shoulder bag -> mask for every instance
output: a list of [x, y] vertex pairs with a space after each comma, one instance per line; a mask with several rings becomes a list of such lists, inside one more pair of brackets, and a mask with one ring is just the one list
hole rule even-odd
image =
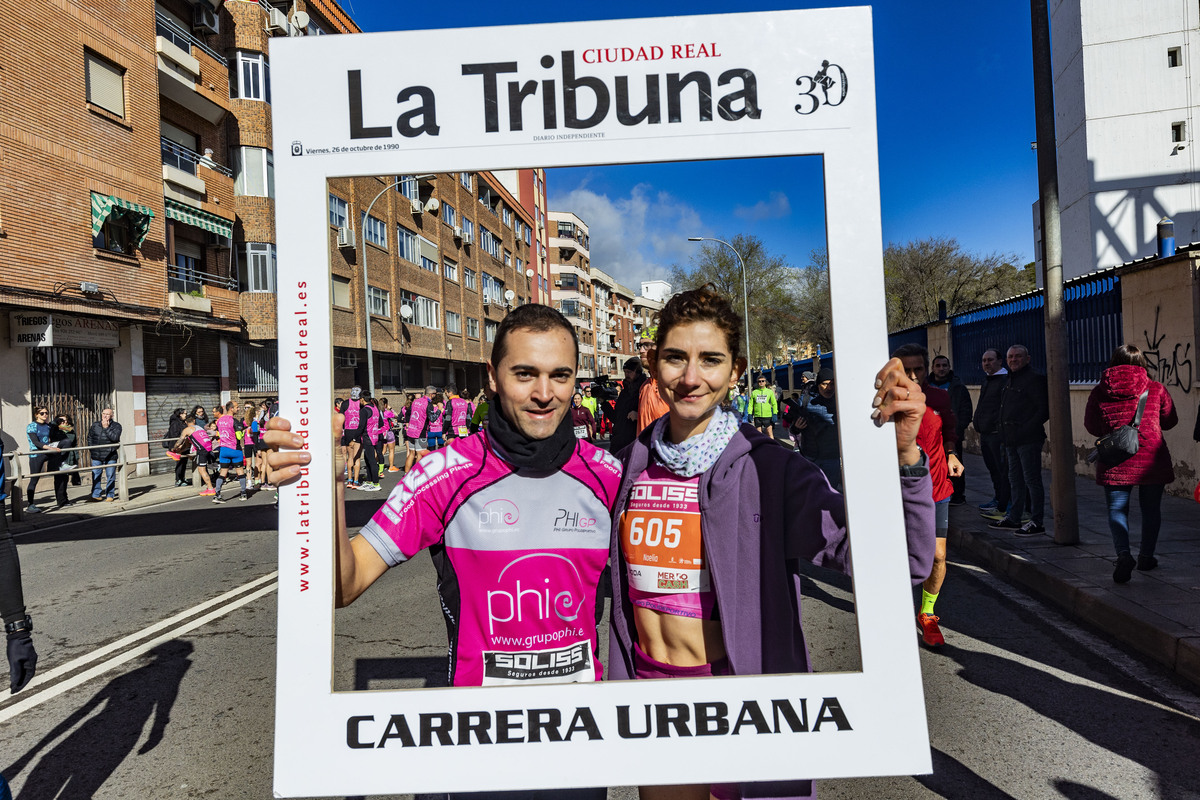
[[1094, 451], [1096, 458], [1106, 465], [1111, 466], [1124, 462], [1137, 453], [1139, 447], [1138, 436], [1138, 430], [1148, 396], [1148, 389], [1140, 395], [1136, 412], [1131, 424], [1121, 426], [1096, 441]]

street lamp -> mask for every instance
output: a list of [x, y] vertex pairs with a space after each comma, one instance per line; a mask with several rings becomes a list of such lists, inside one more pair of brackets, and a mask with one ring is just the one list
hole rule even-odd
[[[374, 374], [369, 289], [367, 273], [367, 243], [364, 229], [363, 234], [362, 265], [362, 275], [364, 286], [364, 313], [366, 332], [366, 353], [368, 369], [368, 389], [374, 396]], [[409, 180], [418, 181], [435, 178], [434, 173], [416, 176], [401, 176], [384, 188], [376, 195], [368, 206], [364, 215], [364, 226], [369, 218], [375, 202], [387, 192], [392, 189]]]
[[[708, 241], [717, 242], [729, 248], [737, 258], [741, 269], [743, 282], [744, 318], [746, 342], [746, 364], [750, 365], [750, 321], [748, 311], [748, 297], [746, 271], [745, 265], [741, 255], [729, 242], [711, 237], [688, 237], [688, 241], [695, 242]], [[750, 385], [749, 375], [747, 375], [747, 389]]]

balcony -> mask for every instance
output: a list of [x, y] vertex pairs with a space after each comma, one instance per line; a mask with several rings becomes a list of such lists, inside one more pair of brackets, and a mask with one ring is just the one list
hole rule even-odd
[[200, 167], [213, 171], [231, 179], [234, 175], [230, 169], [219, 164], [206, 155], [201, 155], [163, 136], [160, 140], [163, 168], [164, 196], [198, 208], [207, 198], [207, 184], [201, 176]]
[[[219, 123], [227, 111], [227, 106], [215, 101], [209, 94], [220, 97], [219, 87], [225, 85], [223, 102], [227, 103], [228, 61], [161, 12], [156, 11], [156, 52], [159, 77], [159, 93], [172, 100], [213, 124]], [[205, 76], [212, 85], [211, 91], [204, 92]], [[218, 74], [224, 77], [219, 81], [215, 80]], [[212, 62], [210, 66], [202, 62]]]

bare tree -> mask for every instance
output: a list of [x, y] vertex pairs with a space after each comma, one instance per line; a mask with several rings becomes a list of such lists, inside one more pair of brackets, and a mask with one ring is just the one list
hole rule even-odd
[[945, 300], [950, 315], [1032, 290], [1036, 286], [1033, 269], [1015, 267], [1016, 255], [996, 253], [981, 255], [966, 252], [955, 238], [937, 237], [900, 244], [890, 243], [884, 253], [885, 288], [887, 296], [889, 330], [898, 330], [938, 319], [938, 301]]
[[832, 349], [832, 315], [830, 294], [828, 257], [826, 249], [815, 249], [810, 253], [809, 264], [797, 272], [797, 303], [798, 313], [797, 328], [803, 341], [816, 345], [826, 351]]
[[[758, 236], [738, 234], [727, 240], [738, 251], [745, 263], [751, 346], [752, 367], [762, 362], [765, 355], [768, 362], [779, 341], [799, 338], [796, 326], [799, 317], [796, 291], [797, 271], [781, 256], [769, 253]], [[692, 289], [711, 283], [717, 291], [728, 296], [738, 311], [742, 311], [743, 285], [741, 270], [737, 259], [728, 247], [716, 242], [704, 241], [687, 266], [672, 265], [671, 283], [680, 289]]]

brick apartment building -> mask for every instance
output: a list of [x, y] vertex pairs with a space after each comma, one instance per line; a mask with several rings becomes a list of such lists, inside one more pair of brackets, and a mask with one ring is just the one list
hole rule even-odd
[[505, 172], [464, 172], [427, 175], [334, 179], [329, 181], [329, 240], [331, 248], [335, 385], [339, 390], [368, 383], [365, 305], [370, 305], [371, 345], [376, 392], [386, 395], [431, 384], [442, 387], [452, 384], [474, 396], [486, 383], [486, 366], [499, 322], [509, 309], [545, 297], [550, 274], [547, 262], [538, 255], [537, 211], [545, 206], [544, 174], [540, 169]]
[[549, 260], [553, 283], [552, 296], [554, 305], [574, 326], [579, 342], [579, 362], [577, 366], [577, 378], [587, 380], [597, 376], [595, 310], [594, 291], [591, 276], [588, 226], [572, 212], [550, 211], [548, 215], [549, 239]]
[[277, 5], [241, 0], [163, 0], [143, 7], [101, 0], [93, 4], [19, 4], [9, 9], [7, 34], [0, 41], [7, 78], [0, 85], [0, 350], [0, 367], [5, 377], [0, 409], [3, 450], [28, 449], [22, 433], [35, 403], [72, 416], [84, 431], [105, 405], [114, 405], [127, 442], [143, 443], [127, 456], [145, 456], [164, 431], [171, 408], [228, 401], [236, 390], [237, 344], [248, 330], [262, 337], [274, 323], [273, 167], [267, 44], [271, 36], [353, 32], [359, 29], [334, 2], [298, 0]]
[[623, 362], [629, 357], [637, 354], [634, 330], [633, 303], [636, 293], [617, 282], [612, 276], [592, 265], [590, 274], [594, 295], [594, 320], [596, 344], [596, 375], [606, 375], [615, 379], [621, 379]]

